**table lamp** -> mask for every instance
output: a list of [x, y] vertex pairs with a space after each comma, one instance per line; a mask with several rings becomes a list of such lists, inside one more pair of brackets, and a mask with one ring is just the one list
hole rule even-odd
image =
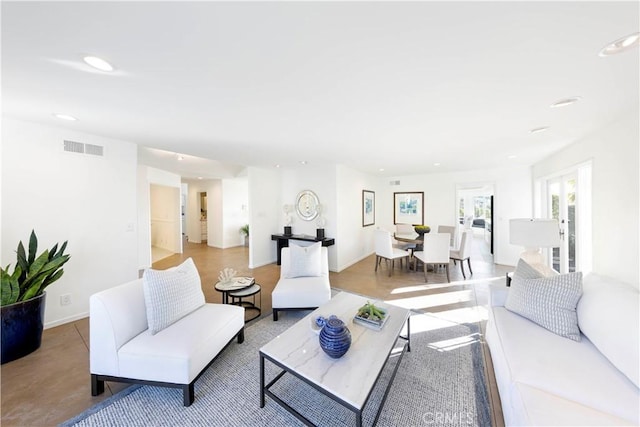
[[524, 219], [510, 219], [510, 236], [509, 240], [511, 244], [525, 246], [525, 251], [519, 256], [530, 265], [538, 264], [543, 265], [547, 264], [540, 250], [541, 248], [560, 247], [560, 232], [558, 220], [554, 219]]

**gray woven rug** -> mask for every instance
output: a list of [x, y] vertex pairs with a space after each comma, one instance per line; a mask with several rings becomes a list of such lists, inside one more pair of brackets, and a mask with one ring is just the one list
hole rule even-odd
[[[276, 323], [267, 317], [246, 328], [244, 344], [232, 343], [195, 384], [195, 402], [189, 407], [182, 407], [182, 390], [145, 386], [132, 386], [62, 424], [68, 426], [295, 426], [302, 424], [267, 396], [265, 409], [259, 408], [259, 348], [300, 319], [305, 313], [287, 312]], [[378, 426], [491, 426], [491, 419], [477, 325], [456, 325], [432, 330], [419, 326], [429, 323], [425, 315], [413, 315], [412, 321], [411, 351], [404, 355], [378, 422]], [[355, 424], [354, 414], [291, 375], [285, 375], [271, 390], [319, 426], [351, 426]], [[366, 427], [371, 425], [393, 368], [397, 362], [397, 357], [388, 363], [364, 411], [363, 422]], [[267, 382], [279, 372], [270, 362], [266, 361]]]

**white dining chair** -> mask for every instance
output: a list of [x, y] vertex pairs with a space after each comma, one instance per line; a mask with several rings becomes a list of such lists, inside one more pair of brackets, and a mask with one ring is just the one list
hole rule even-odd
[[[415, 233], [413, 225], [409, 224], [396, 224], [396, 234], [405, 235], [410, 235]], [[416, 248], [416, 243], [396, 242], [398, 243], [393, 244], [393, 248], [398, 248], [404, 250], [408, 250], [411, 255]]]
[[473, 239], [473, 231], [469, 230], [465, 230], [462, 234], [462, 238], [461, 240], [459, 249], [455, 250], [450, 250], [450, 257], [454, 262], [454, 266], [456, 263], [456, 261], [460, 261], [461, 269], [464, 278], [466, 279], [464, 268], [464, 261], [466, 260], [469, 268], [470, 274], [473, 274], [471, 267], [470, 260], [470, 255], [471, 247]]
[[438, 225], [438, 233], [446, 233], [450, 234], [450, 245], [449, 245], [451, 249], [455, 249], [456, 247], [456, 238], [455, 240], [456, 234], [456, 228], [457, 227], [453, 226], [440, 225], [439, 227]]
[[[376, 273], [383, 258], [385, 262], [389, 271], [389, 276], [391, 276], [395, 263], [395, 259], [399, 259], [402, 268], [402, 261], [405, 257], [407, 260], [407, 267], [409, 263], [410, 252], [409, 251], [393, 247], [393, 241], [391, 233], [386, 230], [380, 229], [375, 231], [374, 235], [375, 237], [375, 251], [376, 255], [375, 268]], [[389, 268], [389, 261], [391, 261], [391, 268]]]
[[445, 269], [447, 278], [447, 282], [450, 282], [449, 272], [450, 238], [450, 234], [446, 233], [436, 233], [432, 234], [424, 234], [423, 251], [415, 251], [413, 255], [414, 259], [414, 271], [417, 266], [417, 260], [420, 260], [423, 264], [425, 282], [427, 282], [427, 264], [434, 264], [434, 270], [437, 265], [443, 265]]

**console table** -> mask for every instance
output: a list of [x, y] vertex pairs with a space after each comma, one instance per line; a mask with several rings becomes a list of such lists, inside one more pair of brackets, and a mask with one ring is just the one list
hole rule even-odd
[[275, 240], [277, 243], [277, 265], [281, 265], [281, 248], [289, 246], [289, 240], [298, 240], [312, 242], [321, 242], [322, 246], [328, 247], [335, 244], [335, 238], [328, 238], [318, 239], [317, 237], [309, 235], [297, 235], [273, 234], [271, 236], [271, 240]]

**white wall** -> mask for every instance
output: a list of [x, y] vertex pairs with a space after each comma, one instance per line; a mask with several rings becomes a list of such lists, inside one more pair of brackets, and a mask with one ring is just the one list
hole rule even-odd
[[225, 248], [243, 245], [244, 241], [239, 229], [244, 225], [248, 223], [248, 178], [236, 178], [234, 179], [222, 179], [222, 201], [221, 205], [222, 209], [222, 247]]
[[272, 263], [276, 261], [276, 244], [271, 239], [270, 235], [283, 232], [283, 222], [281, 186], [282, 176], [277, 170], [249, 167], [248, 171], [248, 196], [250, 235], [249, 260], [249, 267], [253, 268]]
[[[508, 220], [511, 218], [532, 216], [532, 198], [531, 169], [527, 166], [484, 170], [380, 178], [378, 187], [380, 191], [376, 193], [376, 226], [393, 231], [395, 227], [393, 220], [394, 205], [393, 207], [394, 192], [403, 192], [424, 191], [424, 223], [435, 229], [440, 225], [455, 225], [458, 220], [456, 197], [456, 187], [480, 182], [485, 183], [490, 182], [494, 184], [494, 263], [515, 266], [523, 248], [509, 244]], [[400, 180], [400, 185], [390, 185], [390, 181]]]
[[[337, 227], [335, 252], [337, 252], [337, 266], [336, 271], [340, 271], [365, 258], [374, 252], [373, 232], [377, 225], [380, 208], [377, 201], [380, 196], [379, 185], [379, 180], [371, 175], [360, 172], [339, 164], [336, 170], [336, 207]], [[376, 199], [375, 208], [375, 219], [376, 223], [372, 226], [362, 227], [362, 190], [374, 191]]]
[[329, 270], [338, 272], [337, 246], [339, 241], [337, 234], [338, 229], [337, 182], [337, 166], [321, 166], [305, 165], [307, 166], [282, 171], [282, 201], [277, 211], [280, 219], [277, 233], [283, 232], [284, 222], [283, 204], [290, 204], [294, 206], [292, 229], [293, 234], [304, 234], [316, 236], [317, 225], [316, 220], [306, 221], [300, 218], [295, 211], [295, 204], [297, 196], [301, 191], [310, 190], [317, 195], [323, 210], [322, 214], [326, 221], [324, 228], [326, 237], [336, 238], [336, 245], [328, 247], [329, 259]]
[[593, 250], [593, 271], [639, 286], [639, 205], [640, 201], [639, 166], [639, 115], [635, 111], [596, 133], [567, 147], [549, 158], [534, 165], [533, 174], [535, 179], [541, 178], [563, 171], [576, 165], [592, 159], [593, 163], [592, 184], [593, 192], [592, 196], [593, 208], [592, 222]]
[[[89, 295], [136, 278], [138, 264], [136, 187], [137, 165], [137, 150], [134, 144], [69, 130], [10, 119], [3, 117], [2, 138], [2, 265], [15, 264], [15, 250], [19, 240], [27, 243], [31, 229], [35, 229], [39, 239], [39, 252], [58, 242], [69, 241], [67, 251], [72, 257], [64, 267], [65, 272], [62, 278], [47, 288], [47, 299], [45, 315], [45, 328], [87, 316]], [[62, 152], [64, 139], [105, 146], [104, 157]], [[72, 303], [62, 307], [59, 302], [62, 294], [70, 294]]]

